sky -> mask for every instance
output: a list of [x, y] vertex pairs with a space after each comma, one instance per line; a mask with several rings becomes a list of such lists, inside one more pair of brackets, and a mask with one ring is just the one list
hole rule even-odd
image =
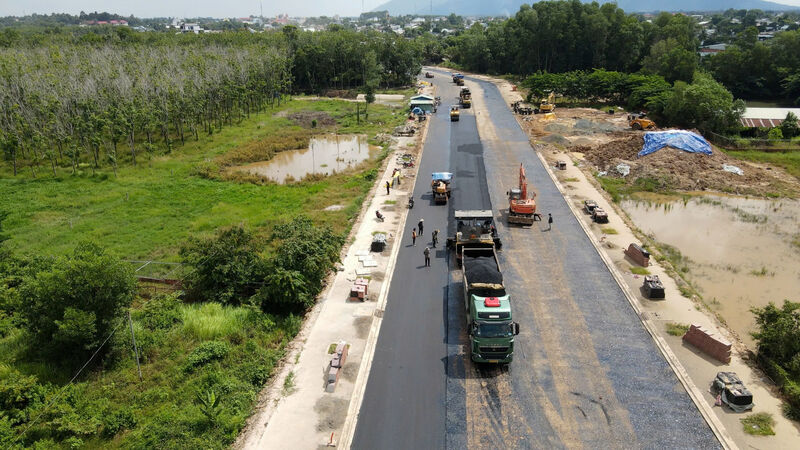
[[[343, 16], [356, 16], [364, 11], [370, 11], [387, 0], [216, 0], [0, 0], [0, 16], [15, 15], [24, 15], [34, 13], [47, 14], [55, 12], [62, 12], [78, 15], [80, 11], [91, 12], [111, 12], [126, 16], [133, 14], [138, 17], [245, 17], [251, 15], [259, 15], [259, 7], [263, 4], [263, 15], [269, 17], [284, 13], [294, 16], [332, 16], [336, 14]], [[771, 0], [777, 3], [800, 6], [800, 0]]]
[[138, 17], [245, 17], [251, 15], [259, 15], [259, 7], [263, 4], [263, 15], [269, 17], [284, 13], [294, 16], [332, 16], [336, 14], [343, 16], [358, 16], [362, 11], [369, 11], [387, 0], [229, 0], [47, 0], [0, 0], [0, 16], [33, 14], [32, 13], [48, 14], [56, 12], [78, 14], [82, 11], [89, 12], [110, 12], [126, 16], [133, 14]]

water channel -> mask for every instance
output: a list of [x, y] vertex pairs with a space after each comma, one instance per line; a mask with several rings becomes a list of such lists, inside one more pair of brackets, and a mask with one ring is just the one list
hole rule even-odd
[[687, 201], [655, 202], [629, 200], [622, 202], [622, 207], [641, 230], [658, 241], [678, 248], [682, 254], [690, 259], [689, 270], [685, 275], [700, 291], [706, 303], [720, 315], [749, 348], [754, 349], [753, 341], [749, 334], [755, 328], [751, 306], [761, 307], [771, 301], [781, 306], [784, 299], [800, 302], [800, 201], [781, 199], [772, 200], [704, 195], [691, 198]]

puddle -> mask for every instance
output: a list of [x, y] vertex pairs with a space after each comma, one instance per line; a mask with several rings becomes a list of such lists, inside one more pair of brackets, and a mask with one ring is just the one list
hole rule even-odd
[[800, 301], [800, 250], [792, 244], [793, 239], [798, 239], [800, 216], [800, 202], [793, 200], [769, 200], [714, 196], [693, 197], [686, 202], [654, 203], [632, 200], [623, 202], [622, 206], [637, 226], [645, 233], [654, 236], [656, 240], [674, 246], [692, 261], [687, 276], [700, 290], [706, 303], [719, 313], [749, 348], [754, 349], [754, 343], [749, 334], [755, 328], [751, 307], [761, 307], [772, 301], [781, 306], [784, 299]]
[[308, 149], [285, 151], [279, 153], [269, 161], [263, 161], [234, 167], [231, 169], [247, 172], [264, 177], [279, 183], [290, 181], [300, 180], [310, 174], [329, 175], [340, 172], [353, 167], [366, 160], [376, 157], [381, 148], [369, 145], [365, 135], [327, 135], [319, 137], [312, 138]]

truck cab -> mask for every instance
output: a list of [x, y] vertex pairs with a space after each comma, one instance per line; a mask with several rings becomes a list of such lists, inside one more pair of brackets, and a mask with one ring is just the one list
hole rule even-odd
[[471, 360], [481, 363], [508, 364], [513, 360], [514, 338], [519, 332], [519, 324], [512, 321], [511, 300], [504, 287], [498, 261], [494, 248], [466, 248], [462, 250], [467, 331], [469, 337]]

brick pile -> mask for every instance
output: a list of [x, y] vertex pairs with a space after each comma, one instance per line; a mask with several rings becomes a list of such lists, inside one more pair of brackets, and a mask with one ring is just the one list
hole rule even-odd
[[731, 359], [731, 343], [720, 337], [715, 336], [711, 333], [703, 329], [701, 326], [692, 324], [687, 332], [683, 335], [683, 341], [691, 344], [706, 354], [715, 359], [724, 363], [729, 363]]

